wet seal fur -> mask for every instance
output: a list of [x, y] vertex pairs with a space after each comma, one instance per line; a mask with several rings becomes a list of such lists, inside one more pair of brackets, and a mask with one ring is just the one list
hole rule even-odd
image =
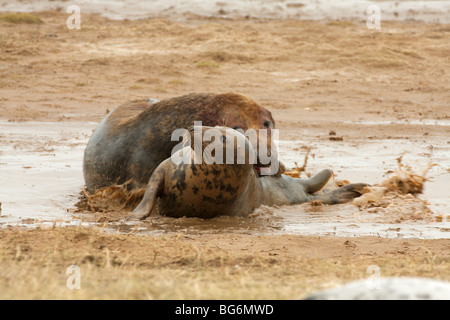
[[[261, 205], [292, 205], [316, 200], [320, 200], [325, 204], [337, 204], [347, 202], [361, 195], [362, 190], [368, 184], [350, 184], [325, 194], [313, 195], [324, 187], [333, 175], [332, 170], [323, 170], [315, 176], [306, 180], [294, 178], [284, 175], [278, 176], [258, 176], [253, 166], [248, 162], [249, 156], [254, 150], [245, 137], [245, 148], [235, 145], [235, 159], [245, 151], [245, 164], [215, 164], [195, 164], [195, 152], [190, 152], [190, 162], [177, 164], [170, 157], [161, 163], [153, 173], [150, 179], [143, 198], [141, 202], [128, 218], [145, 219], [156, 209], [161, 215], [176, 217], [189, 217], [212, 218], [220, 215], [245, 216]], [[238, 139], [240, 132], [222, 127], [215, 127], [222, 131], [224, 151], [225, 145], [229, 142], [230, 132]], [[207, 130], [212, 127], [202, 127], [202, 130]], [[193, 139], [193, 130], [191, 130], [191, 138]], [[179, 152], [186, 152], [185, 148]]]
[[251, 129], [274, 129], [275, 123], [270, 112], [252, 100], [240, 94], [234, 93], [222, 94], [192, 94], [161, 101], [153, 99], [144, 99], [132, 101], [119, 106], [107, 115], [101, 122], [91, 137], [85, 151], [83, 163], [83, 170], [87, 191], [92, 193], [96, 190], [116, 184], [122, 184], [127, 183], [130, 189], [145, 187], [152, 173], [161, 162], [171, 156], [171, 152], [178, 142], [170, 140], [173, 131], [182, 128], [186, 129], [193, 125], [193, 121], [201, 121], [204, 126], [215, 126], [219, 125], [246, 130]]

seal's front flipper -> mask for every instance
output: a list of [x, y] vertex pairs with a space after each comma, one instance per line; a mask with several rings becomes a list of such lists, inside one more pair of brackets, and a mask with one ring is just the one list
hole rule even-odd
[[326, 185], [333, 175], [332, 171], [328, 169], [325, 169], [313, 177], [309, 179], [304, 181], [305, 190], [306, 192], [311, 194], [319, 191]]
[[320, 196], [315, 197], [315, 200], [322, 200], [324, 204], [340, 204], [348, 202], [356, 198], [361, 196], [363, 189], [369, 184], [361, 183], [355, 184], [349, 184], [339, 188], [333, 191]]
[[150, 215], [152, 211], [155, 207], [157, 198], [161, 195], [164, 189], [164, 170], [159, 166], [153, 173], [150, 179], [143, 198], [139, 205], [135, 209], [128, 218], [131, 219], [137, 219], [142, 220], [146, 218]]

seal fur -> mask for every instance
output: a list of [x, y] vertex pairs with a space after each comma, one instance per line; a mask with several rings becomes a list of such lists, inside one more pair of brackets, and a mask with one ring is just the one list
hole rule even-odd
[[[150, 215], [156, 208], [161, 215], [176, 217], [189, 217], [212, 218], [220, 215], [245, 216], [261, 205], [273, 206], [278, 205], [292, 205], [316, 200], [320, 200], [325, 204], [335, 204], [347, 202], [361, 195], [362, 190], [368, 184], [350, 184], [328, 193], [317, 195], [313, 194], [322, 189], [332, 177], [332, 171], [327, 169], [306, 180], [294, 178], [284, 175], [259, 177], [249, 159], [254, 150], [252, 146], [240, 132], [223, 127], [215, 127], [222, 132], [223, 138], [232, 135], [245, 141], [245, 147], [234, 144], [235, 157], [245, 152], [246, 163], [242, 164], [209, 164], [203, 163], [195, 165], [195, 152], [190, 152], [189, 162], [176, 164], [173, 158], [168, 158], [158, 166], [149, 180], [143, 200], [131, 214], [129, 218], [144, 219]], [[191, 147], [187, 146], [179, 153], [188, 152]], [[228, 137], [223, 144], [224, 151], [226, 144], [230, 142]], [[206, 131], [212, 127], [202, 127]], [[191, 139], [193, 134], [191, 129]]]

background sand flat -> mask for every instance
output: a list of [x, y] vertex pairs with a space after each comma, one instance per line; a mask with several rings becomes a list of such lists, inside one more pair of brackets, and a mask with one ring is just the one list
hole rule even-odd
[[330, 20], [349, 19], [362, 21], [367, 19], [368, 15], [367, 10], [369, 6], [376, 5], [380, 8], [383, 20], [398, 21], [412, 20], [429, 22], [450, 23], [450, 1], [400, 1], [334, 0], [299, 1], [279, 0], [229, 0], [225, 1], [217, 0], [191, 0], [187, 1], [173, 0], [154, 0], [150, 1], [128, 0], [76, 0], [72, 1], [62, 0], [30, 0], [12, 1], [0, 0], [0, 10], [7, 11], [23, 11], [64, 10], [70, 5], [79, 5], [83, 13], [96, 13], [112, 19], [136, 19], [149, 17], [166, 18], [173, 20], [184, 20], [192, 16], [207, 18], [238, 19], [249, 18], [312, 20]]

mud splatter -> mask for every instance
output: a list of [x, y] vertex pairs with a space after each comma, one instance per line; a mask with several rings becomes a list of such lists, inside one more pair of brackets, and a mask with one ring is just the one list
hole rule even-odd
[[419, 198], [418, 195], [423, 192], [425, 182], [429, 180], [425, 177], [429, 170], [437, 164], [428, 164], [424, 169], [419, 171], [419, 173], [410, 166], [402, 163], [403, 154], [397, 159], [398, 165], [398, 170], [390, 174], [388, 178], [383, 181], [379, 184], [365, 188], [361, 197], [354, 199], [353, 204], [359, 207], [362, 212], [381, 214], [384, 220], [387, 218], [392, 223], [398, 223], [404, 221], [411, 220], [415, 221], [420, 220], [428, 220], [430, 221], [435, 219], [434, 213], [430, 210], [428, 202]]
[[[301, 178], [302, 174], [306, 175], [306, 178], [310, 178], [314, 175], [310, 172], [306, 171], [307, 166], [309, 157], [311, 153], [312, 148], [307, 146], [306, 153], [303, 164], [300, 168], [297, 163], [298, 162], [294, 162], [295, 166], [294, 168], [284, 171], [283, 174], [287, 175], [294, 178]], [[319, 193], [323, 193], [330, 192], [340, 187], [341, 187], [351, 183], [347, 180], [342, 180], [336, 179], [334, 172], [332, 178], [327, 184]], [[315, 206], [324, 205], [319, 201], [314, 201], [310, 205]]]
[[83, 190], [80, 195], [79, 201], [76, 205], [78, 212], [87, 211], [91, 212], [95, 215], [93, 217], [96, 222], [111, 222], [118, 221], [124, 218], [139, 204], [143, 197], [145, 192], [145, 188], [133, 190], [128, 190], [127, 184], [115, 185], [100, 189], [93, 193], [89, 193], [87, 190]]
[[286, 170], [283, 174], [290, 176], [294, 178], [300, 178], [302, 173], [305, 173], [305, 174], [308, 178], [311, 177], [311, 174], [307, 172], [306, 171], [306, 169], [308, 161], [309, 156], [311, 152], [311, 147], [308, 147], [307, 150], [302, 167], [298, 167], [298, 166], [297, 162], [293, 162], [295, 163], [295, 167], [289, 170]]

